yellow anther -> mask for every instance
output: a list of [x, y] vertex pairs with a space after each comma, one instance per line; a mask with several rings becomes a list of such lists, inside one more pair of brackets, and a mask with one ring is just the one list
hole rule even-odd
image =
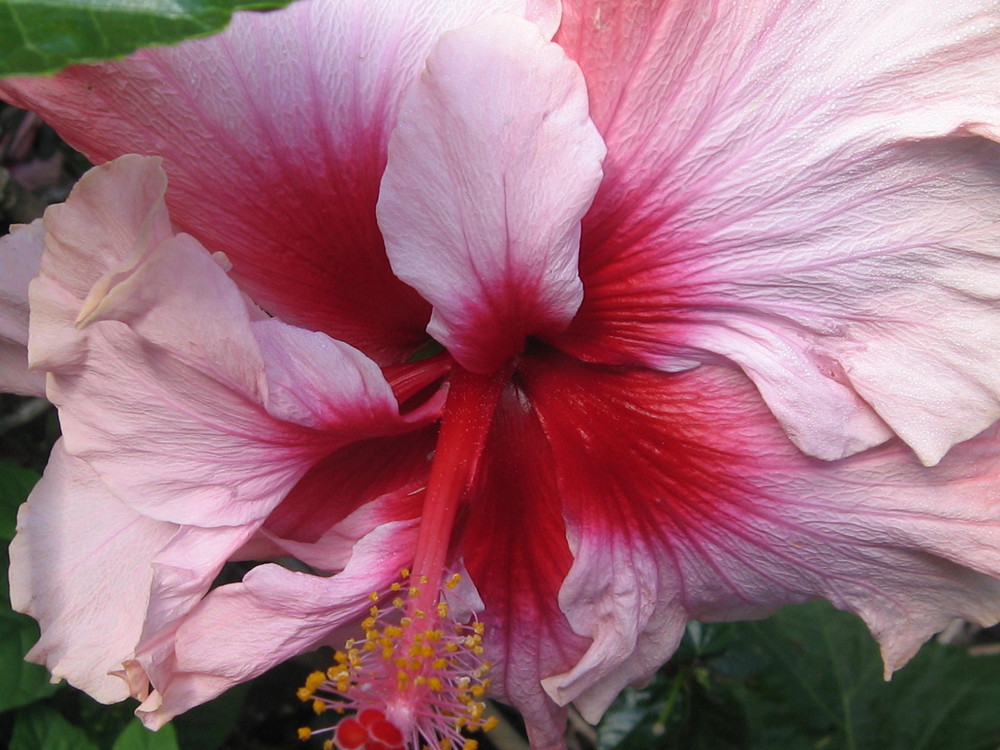
[[423, 675], [418, 675], [414, 680], [414, 685], [418, 686], [426, 684], [427, 680]]
[[425, 635], [428, 641], [432, 642], [436, 642], [440, 641], [443, 636], [442, 630], [428, 630]]
[[464, 742], [462, 750], [478, 750], [478, 742], [473, 739], [469, 739]]
[[449, 642], [445, 644], [444, 649], [446, 652], [453, 653], [458, 651], [458, 644], [453, 642]]
[[[336, 651], [334, 655], [334, 659], [337, 663], [342, 665], [347, 663], [348, 659], [347, 654], [341, 651]], [[349, 645], [348, 648], [353, 648], [353, 643], [350, 647]]]
[[400, 625], [405, 628], [411, 626], [413, 622], [411, 618], [407, 617], [403, 617], [400, 621]]
[[408, 590], [408, 597], [415, 597], [420, 594], [420, 589], [415, 586], [410, 586]]
[[372, 606], [369, 610], [370, 616], [373, 618], [377, 618], [380, 612], [378, 607], [376, 606]]
[[297, 729], [298, 738], [301, 740], [306, 740], [310, 738], [312, 734], [312, 730], [307, 727], [301, 727]]
[[427, 576], [423, 575], [418, 578], [418, 583], [422, 585], [428, 584], [429, 580]]
[[399, 638], [402, 636], [403, 632], [402, 628], [394, 625], [390, 625], [385, 628], [384, 633], [386, 637], [391, 638]]
[[322, 750], [334, 750], [334, 744], [332, 739], [329, 739], [323, 742]]
[[312, 708], [315, 714], [319, 715], [325, 712], [327, 708], [325, 703], [319, 699], [315, 699], [312, 704]]
[[485, 720], [482, 726], [483, 731], [488, 732], [496, 728], [499, 724], [499, 719], [495, 716], [491, 716]]
[[375, 627], [376, 621], [374, 617], [370, 617], [365, 619], [361, 622], [361, 626], [364, 631], [366, 631], [366, 637], [368, 632], [368, 631], [372, 631]]
[[441, 690], [443, 686], [441, 680], [437, 677], [431, 677], [427, 680], [427, 684], [431, 691], [437, 692]]
[[410, 570], [407, 568], [402, 568], [400, 574], [403, 579], [408, 578], [410, 575]]
[[399, 582], [395, 582], [390, 585], [390, 590], [394, 592], [396, 592], [400, 591], [402, 587], [400, 583]]
[[310, 690], [306, 687], [301, 687], [297, 689], [296, 695], [298, 699], [304, 702], [313, 697], [314, 691]]
[[470, 690], [473, 696], [477, 698], [483, 697], [485, 693], [485, 689], [482, 685], [478, 684], [472, 686]]
[[379, 593], [374, 591], [369, 594], [369, 598], [372, 603], [377, 603], [380, 597]]
[[404, 600], [400, 597], [395, 597], [392, 601], [392, 605], [397, 609], [403, 610], [404, 605]]
[[485, 624], [479, 621], [475, 621], [477, 622], [472, 623], [472, 627], [475, 633], [481, 636], [485, 633]]
[[457, 587], [461, 580], [461, 575], [455, 572], [448, 580], [444, 585], [449, 589], [453, 589]]
[[432, 663], [432, 668], [436, 670], [441, 670], [445, 669], [448, 665], [446, 659], [442, 657], [435, 659]]
[[448, 618], [448, 606], [446, 602], [439, 602], [437, 606], [437, 613], [440, 618]]

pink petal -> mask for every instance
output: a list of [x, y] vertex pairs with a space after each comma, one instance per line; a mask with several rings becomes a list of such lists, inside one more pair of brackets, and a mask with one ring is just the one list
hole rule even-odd
[[44, 395], [44, 373], [28, 372], [27, 350], [29, 306], [28, 301], [28, 287], [31, 280], [38, 272], [43, 248], [44, 230], [39, 220], [29, 225], [15, 226], [10, 234], [0, 237], [0, 263], [4, 269], [0, 279], [0, 392], [10, 392], [35, 396]]
[[493, 693], [516, 707], [525, 721], [532, 748], [563, 748], [567, 711], [550, 700], [542, 688], [542, 678], [569, 670], [585, 652], [589, 641], [574, 633], [558, 606], [558, 592], [572, 564], [562, 513], [562, 503], [551, 467], [552, 454], [535, 414], [525, 408], [514, 387], [504, 392], [482, 459], [470, 505], [468, 525], [464, 532], [463, 552], [467, 569], [485, 605], [478, 618], [488, 626], [484, 638], [487, 659], [494, 665], [489, 674]]
[[405, 101], [392, 139], [378, 207], [379, 220], [393, 271], [435, 306], [428, 330], [468, 370], [490, 372], [522, 348], [526, 335], [549, 335], [565, 328], [578, 308], [583, 292], [577, 270], [580, 222], [600, 182], [604, 146], [588, 117], [586, 87], [578, 69], [557, 46], [546, 42], [536, 26], [513, 16], [498, 16], [442, 36], [427, 62], [427, 69]]
[[237, 14], [227, 32], [178, 46], [143, 51], [122, 61], [72, 68], [52, 78], [17, 79], [0, 84], [3, 97], [39, 112], [97, 164], [130, 152], [163, 156], [171, 182], [168, 200], [175, 223], [212, 250], [225, 252], [234, 264], [234, 275], [271, 314], [352, 344], [381, 361], [401, 361], [422, 343], [429, 310], [425, 302], [391, 274], [375, 219], [375, 206], [387, 143], [401, 99], [440, 33], [501, 11], [525, 14], [543, 24], [551, 36], [559, 19], [556, 0], [473, 0], [457, 3], [446, 0], [316, 0], [266, 14]]
[[[261, 535], [282, 551], [321, 571], [335, 571], [345, 566], [349, 551], [344, 551], [343, 520], [366, 504], [376, 508], [384, 515], [378, 523], [415, 517], [420, 513], [418, 491], [426, 486], [429, 468], [429, 458], [435, 450], [436, 427], [428, 427], [419, 431], [402, 435], [361, 441], [344, 447], [314, 465], [299, 481], [266, 520]], [[372, 500], [381, 500], [377, 505], [372, 506]]]
[[130, 668], [133, 675], [147, 675], [156, 688], [136, 711], [149, 728], [157, 728], [174, 716], [216, 696], [232, 685], [249, 679], [292, 656], [313, 648], [334, 630], [358, 619], [367, 609], [369, 593], [386, 589], [412, 557], [416, 527], [413, 522], [394, 522], [364, 529], [348, 520], [347, 524], [357, 535], [348, 565], [334, 577], [323, 577], [293, 572], [275, 565], [259, 566], [246, 575], [241, 583], [215, 588], [187, 617], [169, 639], [161, 639], [139, 653]]
[[559, 347], [594, 361], [639, 363], [673, 371], [723, 357], [744, 368], [796, 444], [813, 455], [832, 460], [882, 442], [892, 428], [929, 464], [1000, 417], [1000, 374], [996, 362], [998, 310], [991, 300], [1000, 281], [998, 253], [1000, 150], [992, 140], [1000, 123], [1000, 105], [992, 94], [1000, 84], [995, 54], [1000, 37], [1000, 18], [993, 3], [977, 0], [951, 3], [939, 13], [914, 13], [909, 2], [726, 4], [696, 0], [624, 5], [602, 0], [568, 3], [558, 40], [581, 65], [593, 95], [593, 115], [608, 144], [607, 177], [584, 224], [580, 273], [588, 293], [577, 320]]
[[28, 366], [27, 348], [22, 345], [0, 339], [0, 392], [4, 392], [36, 397], [45, 395], [45, 373], [29, 371]]
[[92, 469], [82, 461], [67, 454], [61, 441], [53, 450], [46, 472], [19, 513], [17, 535], [12, 543], [10, 577], [12, 606], [39, 620], [43, 635], [28, 655], [29, 660], [44, 664], [56, 678], [65, 679], [104, 703], [125, 699], [129, 693], [126, 682], [110, 673], [121, 668], [123, 662], [132, 657], [142, 629], [153, 575], [151, 560], [176, 535], [178, 526], [138, 515], [108, 492]]
[[[68, 452], [87, 461], [130, 507], [153, 518], [194, 525], [238, 526], [263, 519], [316, 460], [348, 442], [404, 430], [409, 420], [400, 417], [392, 390], [373, 364], [356, 351], [321, 334], [299, 331], [276, 320], [262, 321], [218, 263], [192, 237], [181, 235], [155, 241], [163, 232], [149, 228], [167, 220], [162, 207], [162, 174], [153, 160], [129, 156], [98, 169], [83, 179], [65, 205], [51, 209], [44, 220], [49, 233], [42, 274], [32, 287], [31, 353], [34, 361], [50, 370], [49, 397], [59, 408]], [[309, 411], [293, 400], [292, 393], [313, 394]], [[113, 201], [126, 188], [147, 200]], [[112, 227], [103, 234], [87, 234], [91, 225]], [[94, 235], [105, 244], [95, 247], [86, 239]]]
[[589, 720], [596, 720], [622, 687], [648, 677], [674, 650], [688, 619], [723, 620], [760, 616], [786, 604], [823, 597], [862, 616], [880, 642], [889, 672], [904, 663], [926, 639], [956, 617], [992, 625], [1000, 609], [1000, 555], [994, 542], [1000, 530], [1000, 427], [955, 448], [936, 468], [923, 467], [899, 441], [830, 465], [805, 456], [791, 446], [749, 382], [728, 368], [707, 366], [672, 375], [589, 366], [552, 355], [524, 364], [521, 381], [525, 397], [536, 409], [550, 446], [574, 561], [559, 594], [559, 603], [575, 632], [593, 641], [577, 664], [544, 680], [545, 689], [560, 705], [573, 700]]
[[0, 338], [23, 345], [27, 345], [28, 331], [28, 287], [31, 280], [38, 274], [43, 250], [44, 230], [40, 219], [31, 224], [14, 226], [12, 232], [0, 238], [0, 258], [4, 271], [0, 279]]

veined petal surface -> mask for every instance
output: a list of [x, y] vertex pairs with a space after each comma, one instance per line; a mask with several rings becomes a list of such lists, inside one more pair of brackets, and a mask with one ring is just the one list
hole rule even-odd
[[[42, 274], [32, 285], [31, 355], [49, 371], [48, 396], [58, 405], [68, 452], [87, 461], [122, 500], [150, 517], [193, 525], [236, 526], [263, 520], [315, 461], [348, 442], [407, 429], [390, 387], [373, 362], [345, 344], [262, 317], [228, 277], [220, 263], [188, 235], [164, 236], [169, 229], [162, 199], [164, 177], [156, 160], [131, 155], [94, 170], [82, 180], [66, 203], [46, 213], [47, 245]], [[83, 230], [90, 225], [110, 227], [107, 239]], [[132, 203], [114, 199], [122, 191], [146, 198]], [[313, 393], [307, 406], [299, 399]]]
[[547, 42], [536, 25], [507, 14], [444, 34], [428, 58], [427, 68], [405, 100], [389, 146], [389, 156], [378, 204], [378, 216], [393, 271], [434, 305], [428, 331], [468, 370], [490, 373], [523, 348], [527, 335], [545, 336], [564, 330], [579, 307], [584, 291], [577, 272], [580, 222], [599, 185], [604, 146], [588, 116], [586, 87], [578, 68], [557, 45]]
[[391, 273], [374, 214], [387, 144], [401, 100], [440, 34], [498, 13], [515, 13], [537, 21], [550, 38], [559, 19], [558, 3], [551, 0], [322, 0], [296, 3], [278, 12], [236, 14], [228, 30], [216, 36], [169, 47], [141, 51], [122, 61], [71, 68], [51, 78], [14, 79], [0, 83], [0, 96], [42, 114], [67, 140], [98, 164], [130, 152], [162, 156], [170, 181], [168, 203], [173, 221], [211, 250], [225, 252], [242, 287], [271, 314], [355, 346], [380, 362], [401, 361], [422, 343], [430, 307]]
[[151, 561], [173, 538], [180, 528], [174, 524], [150, 519], [137, 514], [109, 492], [95, 472], [81, 460], [67, 454], [62, 443], [56, 444], [44, 475], [18, 514], [18, 532], [11, 546], [11, 606], [37, 619], [43, 633], [26, 658], [45, 665], [56, 678], [63, 678], [103, 702], [121, 701], [130, 694], [126, 682], [111, 673], [132, 657], [143, 628], [153, 573]]
[[[526, 361], [520, 372], [524, 398], [538, 413], [561, 499], [573, 564], [560, 588], [559, 605], [576, 633], [593, 641], [572, 669], [544, 680], [545, 689], [561, 705], [573, 700], [589, 720], [596, 720], [622, 687], [650, 676], [674, 651], [688, 619], [725, 620], [764, 615], [785, 604], [823, 598], [862, 616], [880, 641], [889, 671], [904, 663], [925, 640], [956, 616], [991, 625], [1000, 613], [1000, 554], [994, 542], [1000, 530], [1000, 466], [997, 427], [955, 448], [937, 467], [924, 467], [898, 439], [850, 459], [828, 463], [804, 455], [793, 447], [745, 377], [729, 367], [706, 366], [675, 374], [587, 365], [554, 354]], [[489, 613], [489, 590], [481, 589]]]
[[993, 139], [1000, 119], [998, 48], [1000, 41], [1000, 8], [991, 0], [969, 0], [920, 6], [898, 0], [830, 3], [780, 0], [740, 3], [693, 0], [649, 2], [567, 1], [557, 40], [582, 67], [592, 94], [592, 115], [607, 143], [606, 178], [584, 223], [580, 273], [588, 294], [560, 348], [593, 361], [643, 364], [674, 371], [722, 357], [744, 368], [796, 444], [813, 455], [832, 460], [878, 444], [894, 431], [928, 464], [937, 462], [951, 446], [980, 432], [1000, 416], [1000, 357], [994, 332], [1000, 324], [998, 243], [1000, 148]]

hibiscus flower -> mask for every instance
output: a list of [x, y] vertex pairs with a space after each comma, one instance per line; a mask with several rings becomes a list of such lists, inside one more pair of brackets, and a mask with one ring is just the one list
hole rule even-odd
[[[297, 653], [351, 639], [327, 674], [309, 678], [302, 697], [357, 709], [334, 736], [338, 746], [435, 744], [483, 721], [479, 699], [489, 693], [521, 710], [535, 748], [559, 747], [568, 703], [595, 721], [624, 686], [645, 679], [674, 652], [687, 621], [759, 617], [784, 604], [824, 598], [866, 620], [892, 672], [953, 616], [992, 624], [1000, 611], [1000, 145], [1000, 12], [987, 0], [958, 0], [928, 13], [913, 0], [790, 1], [450, 0], [305, 0], [277, 13], [239, 15], [222, 35], [0, 86], [3, 97], [38, 112], [97, 164], [64, 204], [2, 241], [3, 369], [7, 387], [46, 394], [59, 408], [64, 435], [21, 516], [12, 551], [12, 603], [40, 621], [43, 636], [28, 656], [104, 702], [139, 697], [138, 712], [150, 728]], [[212, 587], [224, 563], [260, 561], [238, 582]]]

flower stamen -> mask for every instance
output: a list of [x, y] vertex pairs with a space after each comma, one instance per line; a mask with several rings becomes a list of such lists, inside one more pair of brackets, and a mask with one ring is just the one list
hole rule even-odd
[[410, 586], [406, 600], [394, 596], [388, 607], [371, 606], [370, 616], [363, 621], [364, 640], [350, 641], [334, 655], [334, 664], [325, 672], [313, 672], [296, 694], [302, 701], [311, 701], [316, 714], [355, 712], [331, 727], [319, 730], [299, 729], [302, 739], [331, 730], [334, 736], [323, 747], [344, 750], [400, 750], [425, 747], [475, 750], [477, 743], [463, 735], [463, 731], [490, 730], [496, 725], [496, 718], [484, 718], [485, 704], [482, 699], [489, 687], [487, 675], [491, 665], [482, 659], [484, 626], [476, 621], [463, 624], [449, 618], [446, 601], [422, 618], [406, 616], [412, 602], [421, 596], [422, 586]]

